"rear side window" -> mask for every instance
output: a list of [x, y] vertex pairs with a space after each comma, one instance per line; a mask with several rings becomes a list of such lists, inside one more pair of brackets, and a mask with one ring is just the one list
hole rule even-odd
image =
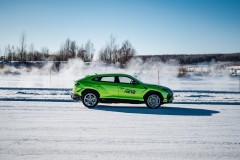
[[113, 82], [114, 84], [115, 78], [116, 77], [101, 77], [101, 80], [99, 81], [104, 82]]

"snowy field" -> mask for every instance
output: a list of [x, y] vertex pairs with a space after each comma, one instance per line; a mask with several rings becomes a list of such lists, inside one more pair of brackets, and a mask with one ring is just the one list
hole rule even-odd
[[224, 160], [231, 159], [240, 160], [240, 109], [239, 105], [210, 105], [188, 104], [167, 104], [163, 108], [155, 110], [148, 109], [143, 105], [128, 105], [124, 104], [112, 105], [100, 105], [94, 109], [88, 109], [78, 102], [46, 102], [16, 101], [0, 101], [0, 160], [7, 160], [57, 159], [56, 160], [66, 159], [70, 160], [79, 159], [93, 160], [98, 159], [104, 160], [111, 159], [134, 159], [138, 160], [155, 159], [209, 159]]
[[[22, 68], [5, 68], [0, 71], [0, 160], [31, 160], [35, 159], [68, 160], [93, 160], [97, 159], [106, 160], [110, 159], [141, 160], [171, 159], [179, 160], [194, 159], [211, 160], [240, 160], [240, 154], [240, 82], [238, 77], [230, 77], [225, 71], [213, 72], [209, 76], [189, 75], [183, 78], [177, 78], [177, 67], [160, 63], [152, 64], [132, 63], [126, 70], [113, 67], [92, 64], [88, 66], [78, 61], [71, 61], [68, 65], [64, 66], [59, 73], [50, 72], [51, 65], [39, 70], [35, 68], [30, 69]], [[159, 109], [153, 110], [147, 109], [145, 104], [138, 105], [124, 104], [100, 104], [94, 109], [85, 108], [81, 102], [73, 101], [70, 96], [74, 81], [89, 74], [97, 73], [127, 73], [135, 76], [144, 82], [167, 86], [174, 90], [174, 103], [165, 105]]]

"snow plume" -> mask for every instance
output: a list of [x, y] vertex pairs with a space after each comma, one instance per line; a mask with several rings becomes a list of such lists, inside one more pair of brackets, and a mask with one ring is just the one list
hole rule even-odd
[[177, 75], [179, 63], [175, 61], [170, 61], [166, 63], [150, 61], [143, 62], [141, 59], [135, 59], [131, 61], [126, 65], [124, 69], [120, 68], [118, 64], [113, 65], [105, 64], [101, 62], [97, 61], [87, 64], [82, 62], [81, 60], [74, 59], [69, 61], [61, 67], [60, 71], [57, 75], [69, 79], [74, 80], [85, 77], [87, 75], [95, 74], [110, 73], [124, 73], [132, 75], [144, 82], [158, 84], [158, 82], [162, 84], [166, 84], [169, 81], [175, 80]]
[[164, 63], [160, 61], [151, 60], [143, 62], [141, 59], [134, 59], [127, 64], [127, 69], [126, 67], [127, 72], [133, 75], [134, 75], [143, 81], [149, 83], [156, 83], [154, 84], [161, 83], [166, 83], [166, 81], [170, 81], [177, 78], [179, 64], [177, 61], [173, 60], [168, 61], [165, 63]]
[[[94, 61], [90, 63], [85, 63], [79, 59], [72, 59], [67, 62], [59, 63], [58, 66], [52, 62], [46, 62], [42, 67], [23, 67], [5, 66], [0, 68], [0, 87], [32, 87], [71, 88], [76, 80], [92, 74], [111, 73], [124, 73], [132, 75], [146, 83], [158, 84], [168, 86], [173, 89], [189, 89], [194, 90], [198, 89], [203, 90], [238, 90], [238, 79], [229, 78], [229, 74], [226, 69], [221, 68], [218, 63], [212, 62], [209, 64], [182, 66], [175, 60], [170, 60], [164, 63], [159, 60], [151, 59], [144, 61], [142, 59], [134, 58], [124, 68], [120, 68], [118, 64], [112, 65], [98, 61]], [[179, 68], [184, 67], [189, 71], [184, 76], [179, 78]]]
[[[89, 63], [85, 63], [79, 59], [72, 59], [67, 62], [60, 63], [58, 67], [52, 62], [48, 62], [41, 67], [22, 67], [6, 66], [0, 70], [0, 76], [2, 80], [1, 86], [6, 86], [20, 83], [19, 86], [32, 87], [72, 87], [73, 82], [78, 79], [85, 77], [86, 75], [106, 73], [124, 73], [132, 75], [147, 83], [152, 83], [156, 84], [159, 82], [168, 81], [175, 78], [177, 74], [178, 62], [172, 61], [166, 63], [150, 61], [143, 62], [141, 59], [135, 59], [131, 61], [126, 65], [124, 69], [120, 68], [118, 64], [106, 64], [102, 62], [96, 61]], [[159, 73], [159, 79], [157, 78]], [[2, 82], [5, 81], [5, 84]]]

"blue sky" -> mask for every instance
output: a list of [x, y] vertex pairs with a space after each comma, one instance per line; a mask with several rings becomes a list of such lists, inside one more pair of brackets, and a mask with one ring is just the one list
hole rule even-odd
[[135, 48], [139, 54], [178, 54], [223, 53], [240, 52], [240, 0], [0, 0], [0, 54], [3, 54], [5, 46], [9, 44], [18, 46], [20, 34], [24, 31], [27, 36], [27, 41], [28, 47], [32, 42], [37, 50], [43, 47], [48, 47], [52, 53], [57, 51], [67, 38], [74, 40], [80, 45], [85, 43], [89, 39], [93, 42], [97, 53], [109, 40], [111, 35], [115, 36], [119, 46], [125, 40], [129, 40]]

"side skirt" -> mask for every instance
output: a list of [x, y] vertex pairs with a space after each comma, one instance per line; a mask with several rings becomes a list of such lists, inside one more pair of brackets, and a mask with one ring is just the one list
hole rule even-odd
[[144, 101], [132, 100], [123, 99], [119, 99], [107, 98], [108, 99], [104, 98], [106, 99], [101, 99], [99, 100], [101, 104], [102, 103], [126, 103], [135, 104], [139, 104], [146, 103]]

